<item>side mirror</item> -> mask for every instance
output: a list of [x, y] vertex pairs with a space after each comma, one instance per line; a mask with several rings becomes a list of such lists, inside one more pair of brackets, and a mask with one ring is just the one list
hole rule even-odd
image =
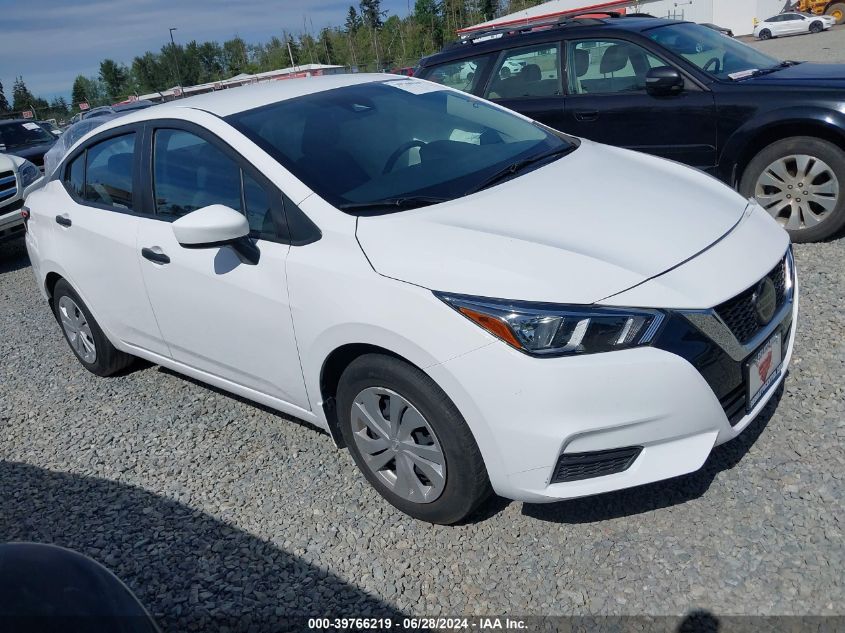
[[672, 67], [666, 66], [651, 68], [646, 75], [646, 90], [648, 94], [655, 96], [661, 96], [676, 95], [683, 91], [684, 85], [684, 80], [678, 70]]
[[243, 263], [254, 265], [258, 263], [260, 256], [259, 248], [248, 237], [250, 230], [249, 223], [244, 215], [224, 205], [216, 204], [198, 209], [172, 222], [172, 229], [179, 244], [187, 248], [208, 248], [224, 246], [231, 246]]
[[176, 220], [172, 224], [172, 229], [177, 240], [181, 245], [186, 247], [221, 246], [248, 235], [250, 231], [248, 221], [244, 215], [224, 205], [216, 204], [195, 210]]

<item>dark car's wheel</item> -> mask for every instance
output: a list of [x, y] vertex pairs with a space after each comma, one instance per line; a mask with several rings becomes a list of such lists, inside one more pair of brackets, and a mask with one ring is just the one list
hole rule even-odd
[[429, 376], [402, 360], [387, 355], [367, 354], [353, 361], [342, 375], [337, 393], [337, 409], [343, 437], [356, 463], [372, 486], [391, 504], [412, 517], [433, 523], [450, 524], [465, 518], [490, 494], [491, 490], [483, 459], [471, 432], [454, 404]]
[[819, 21], [815, 21], [811, 24], [809, 29], [811, 33], [818, 33], [822, 31], [823, 29], [823, 24]]
[[767, 29], [765, 29], [760, 32], [758, 36], [760, 40], [767, 40], [771, 39], [772, 35], [771, 31]]
[[740, 185], [740, 192], [747, 197], [753, 197], [789, 232], [793, 242], [812, 242], [827, 238], [838, 232], [845, 224], [845, 152], [837, 146], [827, 141], [811, 137], [790, 137], [771, 144], [758, 153], [746, 167]]
[[57, 282], [53, 292], [53, 306], [55, 315], [61, 326], [66, 339], [73, 352], [85, 368], [99, 376], [108, 376], [129, 366], [135, 358], [116, 349], [107, 338], [80, 297], [64, 279]]

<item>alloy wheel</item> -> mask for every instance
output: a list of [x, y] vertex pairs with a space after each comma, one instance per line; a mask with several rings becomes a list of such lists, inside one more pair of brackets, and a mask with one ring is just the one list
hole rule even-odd
[[811, 228], [826, 220], [837, 205], [841, 193], [840, 184], [832, 168], [821, 159], [807, 155], [791, 155], [779, 159], [770, 164], [759, 176], [755, 188], [755, 198], [786, 230], [794, 230]]
[[96, 347], [91, 330], [84, 313], [70, 296], [64, 295], [59, 300], [58, 305], [61, 323], [70, 344], [84, 362], [91, 364], [96, 361]]
[[379, 387], [369, 387], [358, 393], [353, 402], [351, 416], [353, 438], [366, 466], [391, 492], [408, 501], [419, 503], [429, 503], [434, 501], [442, 494], [446, 481], [446, 459], [435, 432], [421, 413], [407, 399], [390, 389]]

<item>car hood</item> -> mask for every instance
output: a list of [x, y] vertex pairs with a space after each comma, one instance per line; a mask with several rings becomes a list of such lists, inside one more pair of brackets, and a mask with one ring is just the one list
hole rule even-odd
[[714, 178], [680, 164], [583, 140], [580, 148], [557, 161], [487, 190], [442, 204], [387, 215], [358, 218], [357, 239], [377, 273], [435, 290], [488, 297], [566, 303], [588, 304], [630, 288], [681, 263], [709, 247], [737, 225], [748, 202]]
[[39, 166], [43, 165], [43, 160], [44, 154], [56, 143], [54, 141], [34, 145], [21, 147], [8, 148], [7, 153], [15, 155], [29, 160]]
[[746, 80], [748, 83], [768, 86], [775, 85], [800, 85], [806, 87], [816, 85], [829, 88], [833, 87], [845, 88], [845, 64], [829, 64], [805, 62], [783, 68], [775, 72]]

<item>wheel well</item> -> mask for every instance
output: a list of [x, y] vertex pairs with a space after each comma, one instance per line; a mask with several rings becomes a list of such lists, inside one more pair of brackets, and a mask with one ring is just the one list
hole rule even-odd
[[328, 356], [323, 364], [320, 379], [320, 389], [323, 406], [333, 439], [340, 448], [345, 446], [339, 429], [335, 403], [339, 381], [346, 368], [355, 360], [361, 356], [374, 353], [392, 356], [409, 363], [408, 360], [389, 350], [378, 346], [367, 344], [347, 344], [336, 349]]
[[52, 304], [52, 300], [54, 292], [55, 287], [58, 282], [62, 278], [59, 274], [54, 272], [51, 272], [47, 274], [45, 281], [45, 288], [47, 292], [48, 296], [48, 301]]
[[753, 158], [763, 149], [772, 143], [789, 137], [798, 136], [813, 137], [833, 143], [845, 152], [845, 136], [822, 124], [806, 123], [791, 123], [771, 127], [764, 130], [748, 142], [736, 163], [733, 179], [735, 187], [738, 187], [746, 168]]

